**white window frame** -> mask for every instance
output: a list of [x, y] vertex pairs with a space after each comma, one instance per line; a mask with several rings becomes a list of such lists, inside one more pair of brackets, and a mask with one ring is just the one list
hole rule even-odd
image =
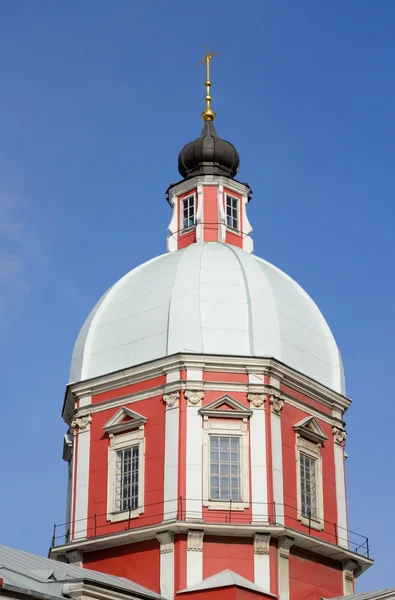
[[[107, 520], [114, 522], [136, 518], [144, 512], [144, 477], [145, 455], [144, 423], [139, 428], [119, 435], [109, 434], [110, 440], [110, 445], [108, 449], [108, 473], [107, 506]], [[117, 452], [120, 450], [127, 449], [137, 444], [139, 448], [139, 458], [138, 467], [139, 471], [138, 492], [138, 507], [133, 510], [119, 511], [116, 507], [116, 497], [115, 488], [116, 484]]]
[[[322, 461], [321, 450], [321, 444], [302, 438], [298, 433], [296, 436], [296, 467], [297, 489], [297, 500], [298, 520], [303, 524], [317, 530], [322, 530], [324, 526], [323, 485]], [[311, 517], [310, 519], [302, 514], [301, 481], [301, 472], [300, 455], [301, 453], [315, 459], [316, 475], [316, 515]]]
[[[192, 193], [187, 195], [180, 199], [180, 223], [181, 235], [189, 232], [193, 230], [196, 226], [196, 193]], [[184, 227], [184, 201], [193, 198], [193, 217], [194, 221], [192, 225]]]
[[[226, 227], [231, 231], [239, 235], [241, 235], [241, 218], [240, 203], [240, 199], [232, 194], [225, 191], [225, 213]], [[234, 226], [228, 225], [227, 205], [227, 201], [228, 197], [236, 201], [236, 203], [237, 209], [236, 207], [237, 215], [237, 228], [232, 227]]]
[[[207, 507], [214, 510], [243, 510], [249, 507], [249, 437], [247, 423], [247, 418], [237, 421], [232, 419], [226, 420], [218, 420], [205, 415], [203, 425], [203, 463], [202, 467], [203, 485], [203, 506]], [[210, 499], [210, 436], [239, 437], [240, 463], [240, 491], [241, 501], [214, 500]]]

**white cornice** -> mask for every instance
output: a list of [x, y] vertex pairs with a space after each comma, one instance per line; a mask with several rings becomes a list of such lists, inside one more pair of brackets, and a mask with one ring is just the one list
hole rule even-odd
[[173, 200], [172, 200], [175, 196], [179, 196], [195, 188], [200, 185], [219, 185], [221, 184], [228, 189], [242, 195], [247, 195], [248, 198], [251, 194], [251, 190], [248, 184], [244, 184], [233, 179], [228, 178], [224, 176], [212, 175], [201, 175], [185, 180], [183, 180], [171, 187], [168, 191], [169, 204], [172, 204]]
[[[258, 373], [280, 379], [281, 383], [295, 391], [300, 393], [330, 409], [335, 410], [343, 414], [350, 405], [351, 400], [285, 365], [273, 358], [188, 354], [180, 353], [96, 378], [76, 383], [70, 383], [67, 388], [63, 412], [64, 419], [69, 423], [74, 413], [75, 400], [85, 396], [91, 396], [104, 392], [127, 386], [163, 375], [170, 371], [188, 370], [192, 367], [200, 369], [206, 372], [239, 373]], [[248, 384], [226, 383], [226, 391], [245, 391], [258, 393], [263, 387], [258, 384]], [[181, 388], [172, 383], [142, 392], [147, 397], [175, 391]], [[224, 389], [224, 382], [204, 382], [205, 389]], [[106, 404], [116, 406], [120, 399], [99, 403], [102, 408]], [[296, 402], [303, 404], [310, 409], [310, 405], [291, 397], [290, 404]], [[95, 412], [95, 405], [90, 405], [88, 410], [81, 409], [81, 413], [86, 412]], [[286, 393], [282, 392], [286, 398], [291, 396]]]

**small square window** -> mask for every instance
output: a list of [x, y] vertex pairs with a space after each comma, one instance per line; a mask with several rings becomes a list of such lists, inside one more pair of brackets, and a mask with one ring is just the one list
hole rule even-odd
[[226, 220], [227, 226], [238, 231], [239, 231], [239, 200], [236, 198], [227, 194], [226, 197]]
[[187, 197], [182, 200], [182, 212], [181, 216], [182, 226], [183, 229], [188, 229], [194, 227], [195, 223], [195, 197], [196, 196], [192, 195]]

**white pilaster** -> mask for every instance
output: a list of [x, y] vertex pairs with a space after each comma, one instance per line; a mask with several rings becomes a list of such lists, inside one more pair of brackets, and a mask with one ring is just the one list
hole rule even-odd
[[90, 445], [90, 424], [92, 419], [91, 415], [77, 418], [72, 422], [71, 427], [78, 439], [77, 457], [75, 463], [76, 473], [75, 478], [76, 494], [75, 492], [74, 533], [74, 539], [85, 538], [87, 533], [88, 501], [89, 471]]
[[270, 557], [269, 553], [270, 545], [270, 534], [266, 534], [256, 533], [254, 536], [254, 583], [270, 593]]
[[191, 520], [202, 519], [202, 445], [203, 441], [202, 432], [202, 418], [198, 412], [203, 400], [204, 394], [203, 390], [195, 390], [187, 389], [184, 393], [187, 400], [186, 415], [186, 497], [185, 501], [186, 507], [186, 511], [185, 518]]
[[344, 452], [344, 446], [346, 438], [346, 432], [342, 429], [337, 427], [333, 427], [334, 441], [334, 456], [336, 480], [337, 515], [337, 523], [338, 545], [343, 547], [348, 548], [348, 533], [346, 497], [345, 483]]
[[188, 530], [187, 547], [187, 574], [186, 578], [187, 582], [187, 588], [197, 584], [201, 582], [203, 578], [203, 542], [204, 532], [200, 530]]
[[249, 393], [248, 398], [253, 412], [250, 421], [250, 449], [252, 502], [252, 518], [253, 522], [257, 522], [268, 521], [268, 517], [267, 474], [266, 430], [265, 413], [265, 394], [261, 393]]
[[157, 538], [160, 543], [160, 595], [169, 600], [173, 600], [174, 596], [174, 535], [170, 532], [167, 531], [157, 534]]
[[272, 464], [273, 486], [273, 499], [275, 503], [276, 521], [279, 524], [284, 524], [284, 505], [283, 482], [283, 469], [282, 446], [281, 417], [281, 411], [283, 407], [284, 401], [278, 397], [274, 396], [270, 396], [271, 410], [271, 434]]
[[289, 600], [289, 555], [289, 551], [294, 541], [294, 539], [288, 536], [281, 536], [278, 540], [278, 580], [279, 600]]
[[204, 205], [203, 190], [203, 186], [199, 183], [197, 186], [197, 200], [196, 223], [196, 242], [204, 242]]
[[351, 559], [347, 560], [343, 563], [343, 592], [344, 596], [352, 595], [355, 593], [354, 584], [354, 572], [358, 565], [359, 564], [355, 561]]
[[[165, 417], [165, 445], [164, 468], [164, 520], [173, 519], [177, 518], [178, 476], [179, 463], [178, 459], [179, 439], [179, 392], [178, 391], [163, 395], [166, 404]], [[176, 376], [179, 378], [179, 371], [177, 374], [169, 373], [167, 376], [167, 382], [173, 381]]]

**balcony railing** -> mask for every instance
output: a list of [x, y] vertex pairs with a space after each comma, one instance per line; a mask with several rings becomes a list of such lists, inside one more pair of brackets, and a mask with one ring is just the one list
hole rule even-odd
[[145, 527], [170, 521], [202, 523], [212, 525], [232, 525], [235, 529], [247, 526], [270, 526], [287, 527], [304, 534], [342, 547], [360, 555], [369, 558], [369, 543], [368, 538], [351, 530], [340, 527], [336, 522], [321, 519], [321, 527], [317, 528], [316, 521], [308, 516], [301, 521], [297, 516], [298, 512], [296, 507], [285, 504], [272, 503], [268, 504], [258, 503], [249, 503], [249, 507], [242, 510], [235, 503], [229, 502], [229, 508], [221, 510], [202, 507], [202, 499], [193, 500], [180, 497], [175, 500], [145, 504], [142, 513], [137, 517], [132, 517], [131, 513], [135, 514], [136, 509], [131, 510], [124, 520], [112, 523], [108, 519], [108, 513], [92, 514], [86, 518], [54, 525], [51, 547], [55, 548], [73, 541], [113, 535], [125, 531], [139, 530]]

